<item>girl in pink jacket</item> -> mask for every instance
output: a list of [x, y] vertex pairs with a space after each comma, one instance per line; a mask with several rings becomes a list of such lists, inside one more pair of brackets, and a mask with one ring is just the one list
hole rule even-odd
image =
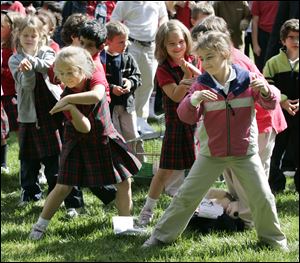
[[263, 79], [256, 78], [252, 74], [236, 65], [231, 65], [230, 59], [231, 49], [231, 41], [226, 34], [219, 32], [207, 32], [198, 40], [196, 51], [202, 62], [205, 73], [199, 76], [189, 93], [180, 104], [177, 111], [179, 117], [184, 123], [193, 124], [202, 119], [199, 130], [199, 136], [201, 143], [200, 151], [198, 156], [183, 184], [155, 228], [150, 238], [144, 243], [144, 247], [152, 246], [161, 242], [166, 243], [172, 242], [183, 232], [195, 210], [209, 188], [221, 173], [226, 169], [231, 169], [244, 189], [249, 202], [258, 238], [273, 247], [288, 251], [286, 237], [280, 229], [274, 197], [271, 191], [258, 154], [258, 145], [257, 141], [258, 131], [255, 116], [255, 102], [268, 109], [274, 109], [279, 98]]

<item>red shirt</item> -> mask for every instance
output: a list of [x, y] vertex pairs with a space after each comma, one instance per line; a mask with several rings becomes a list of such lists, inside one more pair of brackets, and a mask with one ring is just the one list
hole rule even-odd
[[4, 96], [14, 96], [16, 93], [15, 87], [15, 83], [8, 65], [8, 61], [11, 55], [13, 55], [13, 51], [9, 48], [2, 48], [2, 63], [1, 67], [2, 67], [1, 81], [1, 85], [3, 90]]
[[51, 42], [49, 46], [56, 52], [54, 53], [58, 53], [60, 51], [60, 47], [59, 46], [55, 41], [51, 39]]
[[192, 27], [190, 19], [191, 19], [191, 11], [189, 7], [189, 1], [186, 1], [186, 3], [184, 7], [176, 6], [176, 19], [178, 19], [180, 21], [189, 29]]
[[252, 16], [259, 16], [258, 27], [259, 28], [264, 31], [270, 33], [272, 32], [272, 28], [277, 14], [279, 3], [279, 1], [253, 1], [251, 10]]
[[91, 87], [95, 86], [93, 84], [92, 86], [92, 81], [94, 77], [98, 80], [102, 82], [99, 83], [105, 86], [105, 88], [107, 99], [109, 103], [111, 102], [109, 85], [107, 81], [105, 72], [102, 64], [100, 60], [100, 53], [101, 52], [97, 53], [92, 57], [94, 62], [96, 66], [96, 69], [93, 75], [91, 82]]

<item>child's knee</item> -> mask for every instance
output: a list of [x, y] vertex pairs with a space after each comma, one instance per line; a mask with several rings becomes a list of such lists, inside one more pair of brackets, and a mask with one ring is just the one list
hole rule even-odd
[[54, 188], [57, 194], [62, 195], [68, 195], [71, 191], [73, 187], [71, 186], [59, 184], [56, 184], [55, 188]]
[[131, 188], [131, 178], [128, 178], [126, 179], [120, 183], [119, 182], [116, 186], [118, 191], [129, 191]]

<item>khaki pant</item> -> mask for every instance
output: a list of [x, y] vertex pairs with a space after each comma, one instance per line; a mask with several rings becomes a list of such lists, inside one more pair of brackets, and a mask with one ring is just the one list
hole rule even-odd
[[271, 191], [261, 163], [260, 156], [257, 154], [252, 156], [236, 157], [207, 157], [199, 155], [196, 160], [183, 184], [167, 209], [153, 231], [152, 236], [165, 243], [172, 242], [183, 232], [186, 227], [196, 208], [210, 187], [217, 178], [226, 168], [230, 168], [236, 176], [244, 189], [247, 197], [252, 214], [255, 227], [259, 240], [263, 241], [275, 247], [285, 247], [287, 243], [286, 237], [280, 229], [275, 203], [275, 199]]

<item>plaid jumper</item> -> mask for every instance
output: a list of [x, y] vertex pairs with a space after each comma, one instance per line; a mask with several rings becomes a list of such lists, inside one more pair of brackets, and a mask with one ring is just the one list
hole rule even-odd
[[[61, 184], [83, 186], [83, 187], [100, 186], [118, 183], [137, 173], [140, 168], [141, 164], [133, 154], [129, 152], [124, 140], [120, 134], [115, 129], [112, 124], [109, 110], [109, 106], [105, 95], [102, 100], [95, 105], [76, 105], [80, 112], [86, 116], [91, 123], [91, 131], [88, 133], [80, 133], [75, 129], [70, 120], [65, 121], [64, 140], [61, 156], [59, 173], [57, 182]], [[71, 89], [65, 88], [63, 96], [74, 93]], [[87, 81], [86, 91], [90, 89], [89, 85], [89, 81]]]

